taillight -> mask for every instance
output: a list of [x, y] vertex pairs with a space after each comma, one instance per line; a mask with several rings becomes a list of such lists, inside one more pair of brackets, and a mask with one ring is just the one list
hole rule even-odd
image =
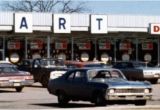
[[9, 81], [9, 78], [7, 77], [0, 77], [0, 81]]
[[33, 79], [33, 76], [25, 76], [25, 79], [28, 80]]

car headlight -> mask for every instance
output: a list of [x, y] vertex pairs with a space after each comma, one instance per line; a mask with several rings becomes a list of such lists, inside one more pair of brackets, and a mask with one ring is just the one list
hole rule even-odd
[[144, 89], [144, 93], [149, 93], [151, 91], [148, 89]]
[[114, 89], [110, 89], [109, 92], [110, 94], [111, 92], [111, 94], [115, 92]]

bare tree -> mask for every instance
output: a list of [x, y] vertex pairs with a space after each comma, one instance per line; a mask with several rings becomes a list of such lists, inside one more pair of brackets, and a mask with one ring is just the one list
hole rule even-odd
[[27, 12], [54, 12], [69, 13], [80, 12], [84, 12], [89, 11], [85, 5], [86, 2], [81, 2], [79, 1], [75, 2], [71, 0], [19, 0], [15, 1], [3, 1], [1, 4], [4, 10], [10, 11], [14, 11], [18, 12], [16, 11]]

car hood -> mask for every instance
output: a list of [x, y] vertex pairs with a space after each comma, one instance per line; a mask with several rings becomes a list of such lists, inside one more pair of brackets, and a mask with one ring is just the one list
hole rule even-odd
[[159, 70], [160, 72], [160, 68], [156, 67], [137, 67], [137, 69], [148, 70]]
[[1, 72], [0, 77], [11, 76], [27, 76], [31, 74], [29, 72], [21, 71], [17, 71], [19, 72], [14, 72], [10, 73], [12, 72], [8, 73], [2, 73]]
[[138, 88], [141, 87], [139, 88], [143, 87], [141, 88], [145, 87], [149, 87], [150, 89], [151, 85], [149, 82], [132, 81], [129, 81], [125, 79], [115, 78], [111, 78], [109, 79], [102, 79], [97, 82], [99, 82], [107, 84], [109, 87], [109, 88], [113, 88], [111, 87], [116, 88]]

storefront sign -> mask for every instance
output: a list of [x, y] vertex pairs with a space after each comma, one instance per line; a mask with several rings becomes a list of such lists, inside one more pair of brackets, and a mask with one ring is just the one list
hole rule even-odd
[[12, 63], [16, 63], [20, 60], [20, 56], [16, 53], [11, 53], [13, 54], [10, 54], [9, 58]]
[[56, 42], [55, 45], [55, 49], [67, 49], [67, 43]]
[[85, 52], [81, 53], [81, 60], [84, 61], [84, 62], [89, 60], [89, 54]]
[[122, 61], [129, 61], [130, 59], [130, 58], [129, 54], [125, 53], [122, 55]]
[[66, 60], [66, 56], [65, 53], [61, 53], [59, 54], [58, 55], [58, 59], [61, 59]]
[[40, 58], [41, 58], [41, 55], [37, 52], [38, 53], [34, 53], [32, 56], [33, 59]]
[[122, 42], [124, 43], [120, 43], [119, 49], [122, 50], [126, 50], [131, 49], [131, 43], [127, 42]]
[[142, 43], [142, 50], [153, 50], [153, 43], [151, 42], [146, 42]]
[[153, 59], [152, 58], [151, 54], [147, 53], [144, 55], [144, 60], [146, 61], [150, 61], [149, 62]]
[[91, 15], [91, 33], [100, 34], [104, 34], [108, 32], [107, 27], [107, 16], [105, 15]]
[[54, 26], [53, 27], [54, 31], [53, 29], [54, 33], [70, 33], [71, 31], [70, 16], [69, 14], [54, 14]]
[[7, 48], [11, 50], [16, 50], [20, 49], [20, 41], [8, 41]]
[[109, 55], [105, 53], [102, 53], [101, 56], [101, 61], [106, 62], [110, 61], [109, 60]]
[[[14, 20], [15, 18], [15, 27], [14, 29], [15, 33], [32, 33], [33, 31], [33, 22], [32, 13], [15, 13]], [[54, 14], [53, 17], [53, 33], [71, 33], [71, 15], [69, 14]], [[91, 33], [96, 34], [106, 34], [108, 32], [107, 23], [108, 25], [107, 20], [107, 15], [91, 15], [91, 23], [90, 28], [91, 26]], [[34, 21], [36, 19], [35, 17]]]
[[32, 14], [26, 13], [28, 14], [24, 13], [15, 13], [15, 33], [32, 33], [33, 29], [32, 28]]
[[103, 40], [99, 40], [99, 44], [98, 42], [99, 48], [101, 50], [110, 50], [111, 48], [111, 43], [109, 41]]
[[38, 49], [42, 49], [43, 47], [43, 41], [41, 40], [34, 40], [30, 42], [30, 49], [34, 50]]
[[150, 24], [150, 33], [153, 34], [160, 34], [160, 24]]
[[89, 43], [78, 43], [79, 50], [90, 50], [91, 48], [91, 44]]

